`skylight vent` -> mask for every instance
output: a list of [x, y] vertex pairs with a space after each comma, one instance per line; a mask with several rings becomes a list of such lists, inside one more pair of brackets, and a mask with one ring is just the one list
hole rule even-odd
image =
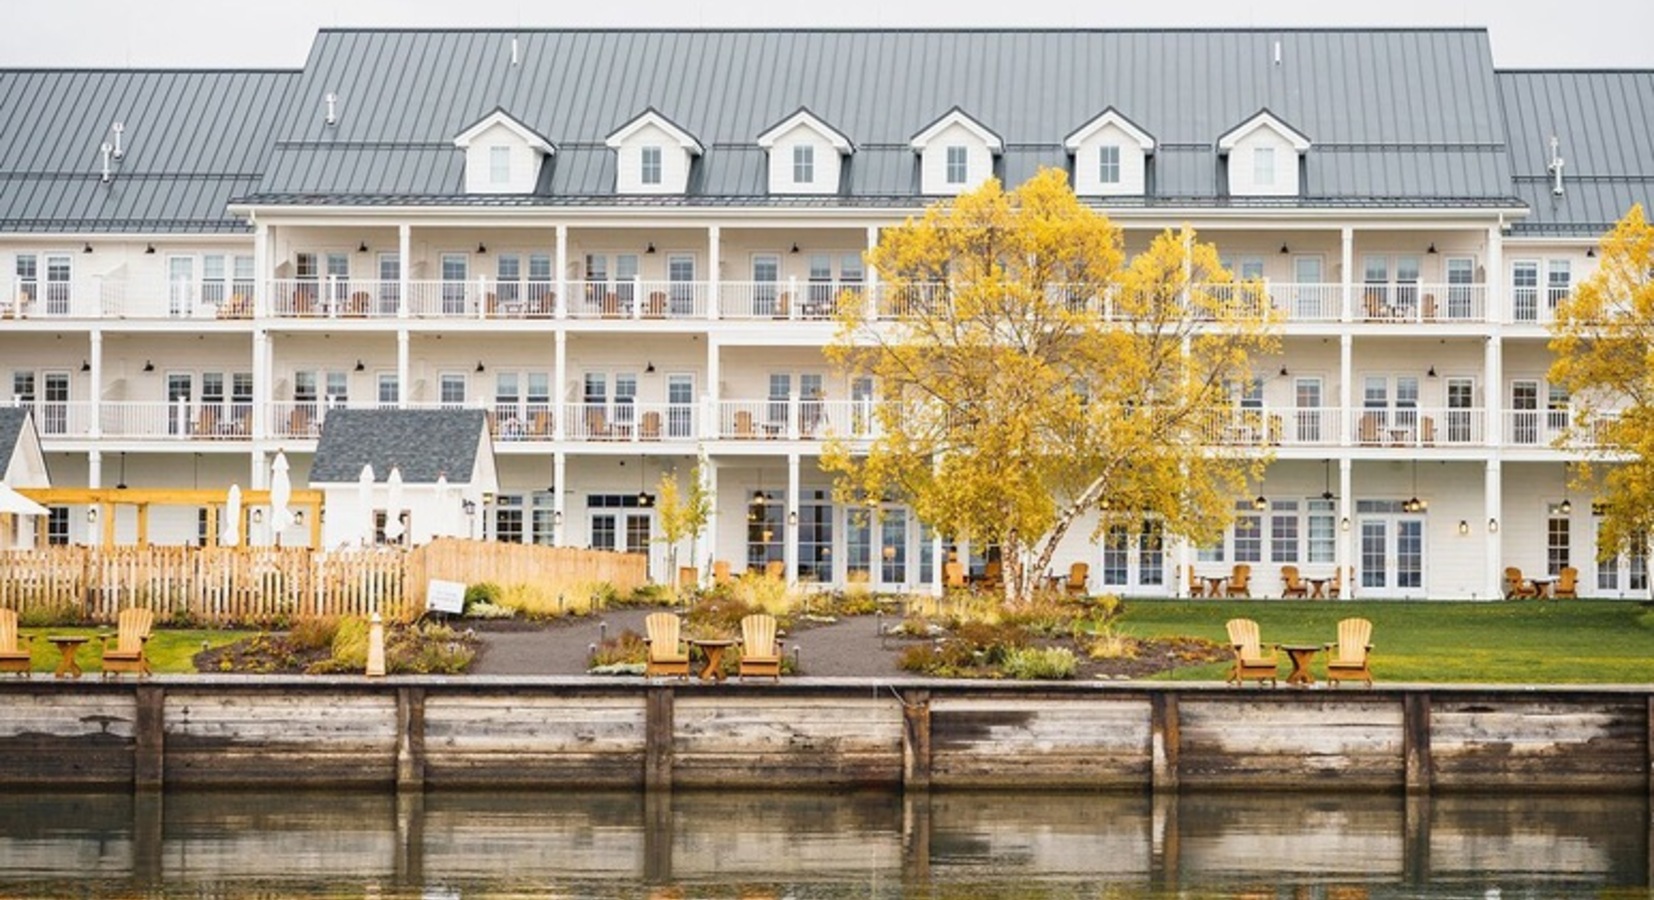
[[336, 125], [337, 121], [337, 113], [336, 108], [338, 99], [336, 94], [332, 92], [328, 92], [325, 96], [325, 116], [324, 121], [326, 125], [331, 126]]
[[112, 156], [115, 161], [119, 161], [123, 159], [125, 152], [122, 145], [122, 139], [125, 128], [124, 123], [117, 121], [112, 124], [112, 130], [114, 138], [113, 143]]
[[112, 180], [111, 158], [113, 149], [111, 143], [105, 142], [100, 145], [100, 150], [102, 158], [101, 182], [108, 185]]
[[519, 65], [520, 60], [518, 39], [514, 36], [511, 41], [511, 65], [514, 67]]
[[1564, 194], [1563, 175], [1565, 160], [1561, 157], [1559, 152], [1560, 142], [1558, 137], [1553, 134], [1550, 138], [1551, 159], [1547, 165], [1547, 173], [1551, 175], [1553, 180], [1552, 189], [1553, 195], [1559, 197]]

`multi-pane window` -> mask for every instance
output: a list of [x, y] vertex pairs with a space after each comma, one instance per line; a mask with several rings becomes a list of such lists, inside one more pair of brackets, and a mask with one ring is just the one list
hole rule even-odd
[[1570, 261], [1565, 259], [1547, 261], [1547, 308], [1553, 312], [1561, 301], [1567, 297], [1571, 288], [1571, 270]]
[[552, 546], [555, 541], [555, 499], [551, 491], [537, 491], [532, 494], [531, 539], [533, 543], [544, 546]]
[[1522, 260], [1512, 263], [1512, 313], [1514, 321], [1537, 321], [1538, 310], [1539, 262], [1534, 260]]
[[490, 183], [496, 185], [508, 184], [511, 178], [511, 148], [507, 146], [494, 146], [489, 148]]
[[494, 539], [499, 542], [519, 544], [523, 542], [525, 521], [524, 514], [524, 498], [520, 495], [500, 495], [495, 498], [494, 521], [495, 528]]
[[640, 183], [646, 185], [661, 185], [663, 180], [662, 163], [662, 147], [655, 145], [641, 147], [640, 152]]
[[399, 384], [397, 375], [393, 373], [381, 373], [377, 379], [377, 401], [381, 407], [393, 407], [399, 402]]
[[793, 183], [798, 184], [814, 184], [814, 145], [803, 143], [793, 146], [792, 160], [793, 170]]
[[826, 490], [806, 491], [799, 504], [798, 561], [798, 577], [803, 580], [822, 582], [832, 581], [832, 556], [834, 507]]
[[1263, 537], [1262, 532], [1263, 518], [1256, 510], [1251, 500], [1237, 501], [1235, 507], [1237, 514], [1234, 521], [1233, 534], [1234, 558], [1236, 562], [1248, 563], [1261, 561]]
[[748, 504], [747, 523], [747, 566], [749, 570], [762, 573], [770, 560], [784, 560], [785, 493], [759, 491], [753, 496]]
[[38, 283], [38, 257], [33, 254], [18, 254], [15, 259], [15, 265], [14, 272], [18, 281], [18, 289], [24, 302], [31, 302], [37, 297]]
[[65, 506], [50, 506], [48, 510], [46, 529], [47, 544], [53, 546], [61, 546], [69, 544], [69, 508]]
[[1252, 155], [1254, 184], [1261, 186], [1273, 186], [1276, 182], [1275, 148], [1263, 146], [1253, 148]]
[[1558, 575], [1561, 569], [1570, 565], [1570, 518], [1563, 510], [1560, 504], [1550, 504], [1548, 510], [1546, 530], [1547, 571], [1550, 576]]
[[968, 170], [968, 148], [959, 144], [946, 147], [945, 181], [950, 185], [962, 185], [966, 183]]
[[1299, 560], [1300, 518], [1298, 500], [1276, 500], [1271, 502], [1270, 531], [1270, 557], [1272, 562], [1281, 563], [1295, 563]]
[[466, 397], [466, 376], [460, 373], [442, 373], [439, 377], [439, 402], [446, 407], [458, 407], [464, 405]]
[[1121, 148], [1117, 145], [1104, 145], [1099, 147], [1099, 162], [1098, 175], [1100, 183], [1112, 185], [1121, 183]]
[[1334, 563], [1336, 559], [1336, 500], [1316, 498], [1308, 500], [1307, 530], [1308, 534], [1306, 562], [1311, 564], [1322, 563]]

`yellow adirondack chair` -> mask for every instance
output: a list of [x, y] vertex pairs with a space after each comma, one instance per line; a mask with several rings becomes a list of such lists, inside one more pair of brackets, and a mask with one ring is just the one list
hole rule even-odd
[[102, 671], [105, 678], [116, 676], [121, 672], [132, 672], [141, 677], [153, 674], [144, 654], [144, 646], [150, 636], [153, 619], [153, 611], [141, 608], [128, 608], [121, 611], [118, 617], [118, 631], [114, 637], [105, 636], [102, 663]]
[[1307, 586], [1301, 578], [1298, 567], [1294, 565], [1284, 565], [1281, 570], [1283, 586], [1282, 591], [1282, 598], [1296, 597], [1302, 599], [1307, 597]]
[[715, 560], [713, 564], [713, 581], [715, 586], [722, 586], [730, 584], [732, 579], [730, 563], [726, 560]]
[[1578, 599], [1578, 571], [1576, 567], [1566, 566], [1560, 569], [1557, 581], [1553, 588], [1552, 595], [1556, 599], [1567, 598]]
[[1278, 657], [1272, 653], [1266, 657], [1261, 650], [1258, 625], [1254, 620], [1237, 618], [1227, 621], [1226, 627], [1235, 656], [1234, 664], [1226, 681], [1240, 687], [1246, 679], [1257, 679], [1260, 684], [1267, 679], [1272, 687], [1277, 685], [1278, 669]]
[[742, 646], [738, 670], [739, 677], [771, 677], [778, 681], [780, 673], [781, 642], [776, 639], [776, 621], [773, 616], [765, 614], [754, 614], [742, 618]]
[[16, 612], [10, 609], [0, 609], [0, 672], [16, 672], [28, 679], [31, 669], [31, 655], [26, 645], [33, 639], [25, 636], [20, 637], [18, 630], [18, 620]]
[[675, 614], [662, 612], [651, 614], [645, 619], [647, 655], [645, 677], [676, 675], [681, 678], [687, 678], [689, 674], [689, 659], [687, 647], [680, 642], [680, 621]]
[[1070, 571], [1065, 586], [1066, 594], [1072, 596], [1084, 596], [1087, 591], [1089, 565], [1084, 562], [1076, 562], [1071, 564]]
[[1250, 587], [1249, 583], [1251, 568], [1249, 564], [1235, 564], [1226, 588], [1226, 596], [1231, 597], [1240, 596], [1250, 598]]
[[1334, 651], [1329, 657], [1327, 663], [1327, 674], [1329, 685], [1335, 688], [1340, 680], [1364, 680], [1369, 688], [1374, 680], [1369, 668], [1370, 640], [1372, 625], [1370, 621], [1362, 618], [1350, 618], [1340, 621], [1338, 628], [1338, 643], [1325, 646], [1330, 651]]
[[1534, 598], [1538, 597], [1538, 589], [1532, 582], [1524, 577], [1519, 567], [1506, 567], [1504, 571], [1505, 583], [1505, 599]]

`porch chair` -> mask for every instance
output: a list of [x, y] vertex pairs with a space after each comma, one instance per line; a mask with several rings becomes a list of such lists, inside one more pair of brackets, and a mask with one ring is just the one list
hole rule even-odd
[[1342, 568], [1335, 567], [1327, 589], [1329, 598], [1338, 600], [1344, 588], [1347, 573], [1347, 577], [1353, 589], [1354, 571], [1354, 566], [1347, 566]]
[[1186, 566], [1186, 583], [1188, 595], [1191, 599], [1206, 598], [1205, 582], [1196, 575], [1195, 567], [1191, 564]]
[[1251, 598], [1249, 582], [1251, 568], [1249, 564], [1235, 564], [1225, 590], [1228, 597], [1242, 597]]
[[714, 586], [721, 586], [731, 584], [731, 568], [730, 563], [726, 560], [715, 560], [713, 564], [713, 582]]
[[1072, 596], [1083, 596], [1087, 594], [1089, 566], [1086, 562], [1073, 562], [1071, 566], [1064, 588], [1067, 595]]
[[753, 414], [746, 410], [740, 410], [735, 412], [733, 417], [735, 437], [739, 439], [752, 439], [756, 437]]
[[1283, 584], [1282, 591], [1282, 598], [1296, 597], [1304, 600], [1308, 595], [1307, 586], [1300, 576], [1298, 567], [1294, 565], [1284, 565], [1281, 570], [1281, 575]]
[[657, 441], [661, 439], [662, 431], [661, 414], [657, 411], [648, 411], [643, 414], [640, 421], [639, 436], [641, 440]]
[[1380, 415], [1375, 412], [1365, 412], [1360, 418], [1358, 424], [1358, 439], [1361, 444], [1380, 444]]
[[587, 438], [595, 440], [605, 440], [613, 437], [613, 431], [607, 421], [605, 411], [602, 407], [590, 406], [585, 411]]
[[1368, 664], [1372, 647], [1370, 643], [1372, 623], [1364, 618], [1349, 618], [1338, 622], [1338, 643], [1325, 645], [1326, 650], [1335, 652], [1329, 655], [1327, 662], [1327, 679], [1330, 687], [1336, 687], [1340, 680], [1364, 680], [1370, 689], [1373, 679]]
[[120, 611], [117, 622], [118, 633], [112, 637], [105, 634], [102, 661], [103, 678], [117, 676], [121, 672], [131, 672], [143, 677], [153, 673], [144, 654], [144, 646], [150, 636], [154, 613], [149, 609], [132, 607]]
[[1552, 597], [1559, 599], [1566, 598], [1577, 599], [1578, 579], [1578, 571], [1576, 567], [1570, 566], [1565, 566], [1558, 572], [1558, 579], [1552, 590]]
[[966, 582], [963, 564], [957, 561], [952, 561], [944, 563], [944, 589], [961, 589], [965, 587]]
[[1262, 653], [1259, 636], [1259, 627], [1254, 620], [1238, 618], [1227, 621], [1226, 627], [1235, 657], [1234, 662], [1226, 681], [1239, 687], [1248, 679], [1256, 679], [1261, 685], [1263, 681], [1268, 680], [1272, 687], [1277, 685], [1278, 669], [1278, 657], [1273, 653], [1266, 657]]
[[1519, 567], [1506, 567], [1504, 571], [1504, 599], [1537, 598], [1538, 594], [1537, 586], [1523, 576]]
[[764, 573], [765, 578], [772, 580], [782, 580], [785, 576], [785, 569], [786, 563], [782, 560], [770, 560], [765, 564]]
[[686, 679], [689, 673], [689, 658], [687, 648], [680, 640], [680, 620], [673, 613], [662, 612], [650, 614], [645, 621], [647, 655], [645, 677], [674, 675]]
[[657, 319], [666, 317], [667, 303], [667, 294], [662, 291], [653, 291], [648, 295], [643, 312], [644, 317]]
[[776, 639], [776, 619], [768, 614], [753, 614], [743, 618], [741, 622], [742, 633], [741, 652], [738, 667], [738, 676], [743, 680], [750, 675], [756, 677], [771, 677], [779, 682], [782, 642]]
[[33, 639], [29, 636], [20, 636], [18, 630], [18, 618], [16, 612], [10, 609], [0, 609], [0, 672], [15, 672], [28, 679], [31, 669], [31, 653], [27, 646]]

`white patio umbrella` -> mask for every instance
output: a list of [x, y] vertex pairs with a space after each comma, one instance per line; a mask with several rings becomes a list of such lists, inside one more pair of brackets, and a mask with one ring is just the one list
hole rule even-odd
[[50, 513], [45, 507], [19, 493], [4, 482], [0, 482], [0, 513], [7, 513], [26, 516], [46, 516]]
[[283, 451], [279, 451], [272, 464], [272, 472], [270, 492], [271, 516], [271, 526], [275, 541], [279, 545], [281, 533], [294, 523], [294, 517], [289, 507], [292, 495], [292, 489], [288, 464]]
[[371, 545], [373, 541], [375, 520], [374, 507], [374, 489], [375, 477], [372, 464], [365, 464], [359, 476], [359, 499], [360, 513], [365, 529], [359, 542], [364, 546]]
[[454, 533], [454, 529], [449, 527], [450, 516], [453, 512], [449, 505], [451, 501], [449, 494], [449, 488], [445, 473], [439, 473], [435, 488], [436, 506], [438, 510], [438, 515], [432, 530], [434, 536], [440, 534], [445, 535]]
[[238, 484], [232, 484], [228, 491], [224, 515], [219, 538], [220, 544], [224, 546], [236, 546], [240, 541], [239, 525], [241, 512], [241, 490]]
[[402, 478], [399, 467], [393, 466], [387, 480], [387, 516], [384, 531], [386, 538], [392, 542], [400, 542], [404, 532], [404, 527], [400, 516], [402, 504]]

